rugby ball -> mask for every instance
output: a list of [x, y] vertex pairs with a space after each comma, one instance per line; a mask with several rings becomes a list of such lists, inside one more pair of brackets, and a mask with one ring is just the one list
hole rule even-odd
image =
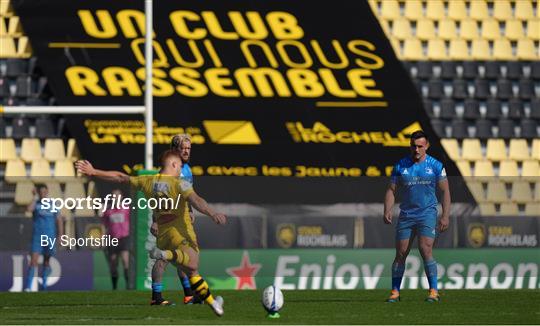
[[264, 289], [262, 296], [262, 304], [266, 311], [270, 313], [276, 313], [282, 308], [284, 303], [284, 299], [282, 291], [278, 288], [273, 285]]

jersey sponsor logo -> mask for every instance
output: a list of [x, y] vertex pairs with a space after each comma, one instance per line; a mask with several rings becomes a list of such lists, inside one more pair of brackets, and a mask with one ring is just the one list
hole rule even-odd
[[164, 182], [155, 182], [153, 185], [153, 191], [155, 192], [159, 192], [168, 193], [169, 191], [169, 187], [168, 183]]
[[404, 175], [408, 175], [409, 173], [407, 169], [405, 168], [402, 173]]
[[430, 167], [426, 167], [425, 171], [427, 175], [428, 174], [433, 174], [433, 169]]

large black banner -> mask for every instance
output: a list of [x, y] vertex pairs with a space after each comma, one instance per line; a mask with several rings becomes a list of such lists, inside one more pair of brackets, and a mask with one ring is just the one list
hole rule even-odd
[[[430, 125], [414, 86], [398, 60], [366, 1], [205, 1], [161, 2], [154, 3], [154, 131], [155, 157], [166, 147], [172, 135], [185, 132], [193, 138], [193, 173], [197, 176], [243, 176], [284, 177], [294, 179], [337, 177], [388, 176], [393, 164], [407, 153], [410, 133], [421, 128], [432, 135], [431, 154], [446, 164], [448, 175], [460, 175], [453, 164], [446, 156]], [[14, 5], [60, 105], [143, 105], [144, 88], [144, 22], [143, 1], [109, 0], [75, 1], [13, 0]], [[131, 171], [141, 166], [144, 150], [144, 125], [140, 116], [119, 116], [86, 115], [67, 117], [71, 135], [76, 137], [84, 156], [102, 167]]]

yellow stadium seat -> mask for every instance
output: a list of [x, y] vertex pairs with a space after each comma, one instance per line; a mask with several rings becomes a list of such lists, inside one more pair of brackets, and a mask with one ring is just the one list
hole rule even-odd
[[473, 59], [478, 60], [487, 60], [491, 59], [490, 49], [488, 41], [484, 39], [477, 39], [472, 41], [471, 48], [471, 55]]
[[46, 139], [45, 141], [44, 152], [44, 158], [49, 161], [53, 161], [62, 160], [66, 158], [65, 155], [65, 149], [64, 144], [62, 139]]
[[67, 158], [73, 161], [74, 161], [78, 160], [81, 156], [76, 143], [76, 140], [72, 138], [71, 138], [68, 140], [66, 157]]
[[532, 19], [527, 21], [527, 33], [526, 37], [529, 39], [536, 41], [540, 40], [540, 20], [538, 19]]
[[438, 28], [438, 37], [445, 40], [449, 40], [457, 38], [457, 27], [455, 21], [450, 19], [444, 19], [439, 21]]
[[487, 3], [485, 0], [472, 0], [470, 1], [469, 10], [469, 17], [476, 20], [482, 20], [490, 18]]
[[63, 159], [65, 160], [60, 160], [55, 162], [54, 175], [55, 179], [59, 180], [68, 181], [71, 179], [75, 178], [75, 171], [74, 166], [72, 161], [67, 159]]
[[478, 205], [480, 212], [480, 214], [483, 216], [492, 216], [496, 215], [495, 205], [491, 203], [481, 203]]
[[534, 199], [535, 201], [540, 202], [540, 182], [536, 182], [535, 184]]
[[512, 184], [512, 188], [511, 199], [513, 202], [520, 203], [524, 203], [529, 202], [533, 200], [533, 195], [529, 182], [521, 181], [517, 181], [513, 183]]
[[17, 16], [13, 16], [9, 18], [8, 29], [8, 35], [14, 37], [19, 37], [23, 35], [22, 28], [19, 17]]
[[450, 41], [449, 50], [449, 56], [451, 60], [460, 60], [458, 61], [466, 60], [470, 59], [469, 50], [466, 40], [462, 39], [455, 39]]
[[15, 204], [19, 205], [23, 205], [25, 206], [30, 204], [34, 200], [34, 196], [32, 192], [34, 188], [34, 184], [32, 182], [28, 181], [22, 181], [17, 183], [15, 187], [15, 196], [14, 200]]
[[437, 20], [443, 19], [445, 16], [445, 11], [444, 2], [440, 0], [430, 0], [426, 2], [426, 18]]
[[90, 181], [89, 183], [88, 181], [87, 192], [87, 196], [88, 196], [92, 198], [97, 197], [98, 195], [97, 189], [94, 181]]
[[408, 60], [415, 61], [424, 60], [423, 49], [421, 42], [417, 39], [408, 39], [404, 41], [403, 50], [403, 56], [402, 56], [404, 60]]
[[3, 138], [1, 139], [0, 140], [0, 162], [5, 162], [10, 160], [14, 160], [18, 158], [17, 156], [15, 144], [14, 140], [10, 138]]
[[523, 27], [523, 23], [521, 20], [517, 20], [513, 19], [514, 20], [510, 20], [506, 21], [505, 33], [505, 37], [510, 40], [514, 41], [522, 38], [525, 36]]
[[401, 18], [402, 19], [397, 19], [393, 21], [392, 28], [392, 36], [400, 40], [404, 40], [412, 37], [412, 33], [411, 28], [409, 21], [409, 20]]
[[533, 159], [540, 160], [540, 139], [533, 139], [531, 151], [531, 158]]
[[0, 16], [9, 17], [13, 16], [15, 14], [11, 3], [10, 0], [0, 0]]
[[31, 166], [30, 174], [31, 180], [37, 183], [41, 183], [45, 182], [50, 181], [51, 175], [50, 165], [49, 162], [43, 159], [40, 159], [32, 161]]
[[394, 38], [391, 38], [390, 41], [392, 47], [397, 57], [401, 58], [402, 56], [402, 52], [401, 48], [400, 41]]
[[392, 0], [386, 0], [381, 2], [381, 16], [386, 19], [396, 19], [400, 17], [401, 15], [398, 1]]
[[15, 41], [12, 37], [6, 36], [2, 37], [0, 37], [0, 44], [3, 46], [0, 46], [0, 58], [16, 58], [17, 56], [17, 52], [16, 48]]
[[468, 177], [472, 176], [471, 170], [471, 166], [468, 160], [460, 160], [456, 162], [456, 164], [460, 172], [463, 177]]
[[517, 180], [519, 176], [519, 172], [517, 162], [513, 160], [504, 160], [500, 162], [499, 173], [499, 179], [505, 181], [511, 182]]
[[519, 215], [519, 211], [518, 207], [516, 203], [502, 203], [500, 207], [499, 215], [504, 216], [515, 216]]
[[423, 8], [422, 1], [418, 0], [409, 0], [405, 2], [404, 12], [404, 16], [409, 19], [412, 20], [417, 20], [423, 17]]
[[481, 144], [479, 139], [464, 139], [462, 145], [462, 153], [461, 157], [464, 159], [472, 161], [481, 160], [484, 158], [482, 154]]
[[514, 59], [514, 56], [512, 51], [512, 47], [509, 40], [505, 39], [498, 39], [494, 41], [493, 48], [493, 58], [497, 60], [510, 60]]
[[375, 0], [369, 0], [368, 2], [372, 11], [375, 15], [376, 16], [380, 15], [379, 14], [377, 1]]
[[22, 140], [21, 150], [21, 154], [20, 157], [26, 162], [33, 162], [31, 161], [42, 159], [41, 147], [40, 140], [36, 138], [26, 138]]
[[496, 203], [500, 203], [508, 201], [507, 193], [505, 184], [501, 182], [491, 180], [493, 181], [488, 182], [487, 186], [486, 197], [487, 201]]
[[540, 162], [537, 160], [524, 160], [523, 163], [522, 167], [521, 174], [522, 179], [534, 181], [539, 179], [540, 173]]
[[447, 154], [452, 160], [456, 161], [461, 158], [460, 157], [459, 150], [459, 145], [456, 139], [441, 139], [441, 143]]
[[380, 18], [379, 22], [381, 26], [381, 27], [388, 38], [392, 38], [391, 29], [387, 20], [381, 19]]
[[445, 41], [441, 39], [432, 39], [428, 41], [427, 52], [427, 56], [429, 60], [440, 61], [449, 59], [446, 53], [446, 50]]
[[520, 161], [526, 160], [530, 158], [528, 145], [526, 140], [524, 139], [511, 139], [509, 145], [509, 158], [512, 159]]
[[529, 19], [534, 18], [534, 14], [533, 10], [532, 3], [531, 1], [521, 1], [519, 0], [515, 2], [515, 6], [514, 17], [518, 19], [525, 20]]
[[75, 182], [71, 181], [73, 182], [66, 182], [65, 187], [64, 193], [64, 197], [65, 199], [70, 198], [85, 198], [86, 194], [84, 188], [83, 183], [79, 182]]
[[32, 51], [30, 43], [28, 39], [29, 38], [25, 36], [18, 38], [17, 52], [16, 56], [20, 58], [30, 58], [32, 55]]
[[481, 28], [481, 36], [483, 39], [490, 40], [496, 40], [500, 38], [501, 37], [500, 30], [499, 22], [497, 20], [493, 19], [487, 19], [482, 21]]
[[459, 36], [461, 39], [468, 40], [473, 40], [479, 38], [478, 22], [472, 19], [467, 19], [460, 22], [460, 31]]
[[474, 177], [478, 180], [487, 180], [492, 179], [495, 175], [493, 165], [491, 161], [487, 160], [481, 160], [475, 162], [474, 171]]
[[531, 61], [540, 59], [540, 54], [539, 56], [538, 52], [535, 47], [534, 43], [532, 39], [519, 39], [517, 45], [516, 56], [521, 60]]
[[6, 165], [5, 176], [5, 180], [9, 183], [14, 183], [22, 180], [26, 178], [27, 177], [25, 165], [23, 161], [18, 159], [14, 160], [11, 160], [7, 161]]
[[453, 0], [448, 2], [448, 17], [455, 20], [461, 20], [466, 18], [467, 16], [467, 11], [465, 1], [459, 0]]
[[425, 40], [434, 39], [436, 36], [435, 27], [434, 22], [430, 19], [421, 19], [417, 21], [416, 33], [416, 37], [421, 40]]
[[540, 216], [540, 203], [536, 202], [531, 202], [533, 203], [527, 203], [525, 206], [525, 216]]
[[3, 37], [8, 35], [8, 19], [1, 16], [0, 17], [0, 37]]
[[512, 19], [512, 10], [511, 6], [510, 1], [504, 0], [496, 0], [498, 1], [494, 1], [493, 13], [493, 17], [498, 20], [504, 21], [505, 20]]
[[506, 146], [504, 140], [502, 139], [488, 139], [487, 143], [486, 152], [486, 158], [493, 161], [498, 161], [503, 160], [507, 158], [506, 150]]
[[468, 188], [476, 202], [480, 203], [485, 201], [485, 194], [482, 183], [480, 182], [472, 182], [472, 181], [467, 183]]
[[47, 182], [46, 184], [48, 189], [49, 195], [49, 197], [54, 198], [63, 198], [63, 194], [61, 188], [60, 183], [56, 182]]

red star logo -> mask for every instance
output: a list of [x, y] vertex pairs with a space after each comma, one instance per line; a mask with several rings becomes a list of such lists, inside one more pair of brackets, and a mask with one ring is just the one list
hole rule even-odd
[[248, 252], [244, 250], [240, 266], [236, 267], [227, 268], [226, 270], [228, 274], [236, 278], [237, 282], [236, 289], [256, 289], [255, 276], [261, 267], [261, 264], [251, 264]]

